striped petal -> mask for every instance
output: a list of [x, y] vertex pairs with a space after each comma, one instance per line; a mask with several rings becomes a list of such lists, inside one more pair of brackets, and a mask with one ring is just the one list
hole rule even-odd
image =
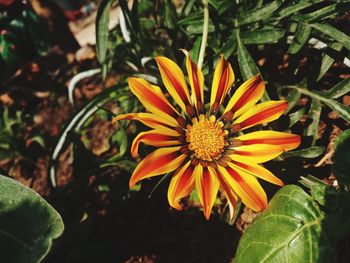
[[131, 147], [131, 153], [133, 157], [137, 157], [140, 143], [142, 143], [153, 146], [160, 147], [179, 145], [182, 143], [178, 140], [180, 135], [177, 131], [165, 128], [164, 129], [160, 129], [143, 132], [139, 133], [134, 140]]
[[223, 191], [225, 195], [229, 206], [230, 216], [230, 220], [232, 220], [234, 216], [235, 213], [238, 200], [238, 198], [236, 194], [232, 189], [218, 170], [217, 169], [216, 173]]
[[191, 161], [188, 161], [185, 165], [181, 167], [176, 171], [171, 180], [168, 190], [168, 200], [170, 205], [174, 208], [179, 210], [183, 209], [179, 203], [180, 199], [189, 195], [192, 191], [194, 187], [194, 167], [195, 166], [191, 165]]
[[300, 144], [301, 140], [299, 135], [273, 131], [257, 131], [255, 132], [250, 133], [237, 137], [236, 139], [242, 142], [242, 145], [262, 144], [266, 144], [277, 145], [281, 147], [286, 151], [288, 151], [298, 147]]
[[239, 116], [245, 112], [254, 105], [255, 105], [257, 101], [261, 98], [263, 94], [265, 89], [265, 85], [262, 79], [260, 74], [258, 74], [243, 83], [236, 91], [233, 95], [228, 104], [223, 114], [222, 118], [226, 121], [230, 121], [235, 118]]
[[255, 211], [260, 211], [264, 209], [267, 205], [267, 198], [266, 194], [261, 186], [257, 180], [251, 175], [241, 170], [235, 170], [233, 165], [229, 163], [227, 167], [223, 167], [219, 166], [218, 168], [220, 172], [224, 178], [226, 182], [241, 199], [244, 204], [250, 208]]
[[179, 114], [174, 107], [170, 104], [161, 90], [158, 86], [152, 85], [145, 80], [141, 78], [129, 78], [128, 80], [130, 89], [137, 97], [147, 110], [165, 119], [174, 124], [177, 124], [177, 119], [179, 116]]
[[204, 79], [202, 71], [197, 67], [196, 63], [193, 62], [190, 58], [189, 52], [185, 50], [183, 50], [186, 56], [186, 66], [192, 93], [192, 100], [197, 110], [198, 114], [202, 114], [205, 112], [204, 103]]
[[227, 94], [235, 79], [233, 71], [231, 65], [225, 60], [223, 55], [221, 55], [221, 57], [216, 67], [214, 74], [211, 91], [210, 103], [211, 107], [210, 112], [212, 114], [216, 114], [218, 111], [222, 102]]
[[258, 104], [253, 107], [237, 119], [232, 126], [232, 130], [235, 131], [246, 129], [253, 126], [273, 121], [280, 117], [288, 107], [288, 103], [282, 99], [278, 101], [269, 101]]
[[182, 109], [185, 112], [192, 117], [195, 114], [194, 109], [191, 103], [190, 94], [186, 82], [185, 77], [183, 73], [177, 64], [171, 60], [165, 57], [156, 57], [156, 61], [164, 84], [169, 93], [174, 99], [176, 102]]
[[273, 159], [283, 153], [284, 151], [282, 147], [276, 145], [260, 144], [255, 144], [253, 145], [241, 146], [233, 149], [233, 154], [228, 155], [232, 160], [242, 162], [248, 161], [249, 162], [259, 163], [263, 163]]
[[284, 184], [281, 180], [271, 173], [271, 172], [260, 165], [252, 162], [244, 161], [245, 162], [232, 161], [233, 166], [235, 170], [242, 170], [254, 176], [262, 179], [273, 184], [280, 185], [278, 186], [283, 186]]
[[197, 165], [194, 172], [195, 178], [195, 183], [201, 205], [202, 205], [204, 210], [204, 214], [207, 220], [209, 219], [219, 188], [219, 181], [217, 178], [216, 173], [214, 169], [210, 167], [204, 167], [201, 165]]
[[123, 114], [116, 116], [118, 117], [113, 118], [112, 123], [115, 123], [120, 120], [136, 120], [151, 128], [155, 129], [160, 128], [168, 128], [172, 130], [175, 129], [173, 128], [179, 125], [175, 124], [154, 114], [150, 113], [129, 113], [127, 114]]
[[130, 189], [139, 181], [143, 179], [171, 172], [177, 169], [183, 162], [187, 155], [180, 152], [181, 146], [177, 146], [179, 147], [174, 147], [160, 148], [156, 150], [143, 159], [138, 165], [135, 169], [130, 179], [129, 184]]

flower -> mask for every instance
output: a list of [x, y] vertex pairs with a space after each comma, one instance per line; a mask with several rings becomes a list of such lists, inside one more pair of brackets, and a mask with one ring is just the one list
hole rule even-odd
[[133, 157], [137, 156], [140, 143], [158, 147], [138, 164], [131, 177], [129, 184], [130, 188], [143, 179], [169, 173], [173, 173], [168, 190], [168, 200], [170, 205], [176, 209], [181, 210], [180, 200], [188, 195], [196, 188], [200, 202], [203, 207], [205, 218], [209, 219], [213, 205], [219, 191], [226, 196], [230, 209], [230, 215], [233, 217], [235, 207], [239, 199], [254, 211], [262, 211], [267, 205], [267, 196], [257, 179], [262, 179], [276, 185], [283, 186], [283, 182], [260, 164], [276, 157], [285, 151], [296, 148], [300, 143], [300, 136], [292, 134], [265, 130], [257, 131], [238, 136], [238, 132], [257, 125], [273, 121], [281, 116], [288, 106], [287, 101], [269, 101], [256, 104], [264, 94], [265, 86], [260, 74], [255, 76], [246, 81], [237, 89], [224, 109], [222, 106], [235, 78], [230, 64], [221, 56], [215, 70], [211, 90], [209, 111], [206, 111], [204, 96], [204, 78], [202, 72], [190, 58], [188, 52], [184, 51], [186, 55], [186, 66], [191, 90], [190, 94], [183, 72], [176, 63], [165, 57], [157, 57], [156, 61], [166, 90], [178, 105], [183, 114], [169, 102], [160, 87], [150, 84], [144, 79], [132, 77], [128, 79], [130, 89], [150, 113], [130, 113], [117, 116], [113, 121], [124, 120], [138, 120], [152, 130], [139, 133], [134, 140], [130, 149]]

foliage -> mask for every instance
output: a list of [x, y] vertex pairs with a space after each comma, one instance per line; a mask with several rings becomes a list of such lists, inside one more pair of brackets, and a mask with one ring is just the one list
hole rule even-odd
[[8, 178], [0, 174], [1, 193], [0, 194], [0, 242], [2, 249], [2, 253], [1, 257], [4, 262], [41, 262], [48, 253], [52, 245], [52, 241], [62, 235], [64, 227], [62, 219], [55, 209], [36, 193], [29, 188], [12, 179]]
[[[279, 262], [283, 261], [316, 262], [343, 261], [350, 229], [348, 222], [349, 200], [349, 130], [344, 131], [335, 141], [332, 171], [336, 178], [334, 187], [308, 175], [318, 175], [313, 163], [325, 152], [329, 152], [327, 145], [319, 140], [319, 127], [323, 116], [331, 110], [337, 114], [341, 129], [345, 129], [350, 121], [350, 109], [339, 100], [350, 92], [350, 80], [331, 71], [336, 62], [345, 64], [350, 55], [350, 38], [336, 19], [350, 10], [349, 1], [295, 0], [251, 0], [247, 1], [209, 0], [209, 11], [208, 40], [202, 70], [205, 76], [205, 93], [212, 77], [212, 72], [221, 53], [233, 65], [237, 84], [260, 72], [265, 80], [267, 87], [263, 100], [284, 98], [289, 102], [288, 112], [268, 128], [291, 131], [302, 135], [302, 144], [299, 149], [284, 154], [267, 165], [273, 167], [274, 174], [295, 185], [288, 185], [277, 192], [271, 200], [268, 209], [260, 214], [242, 236], [236, 255], [236, 262]], [[111, 151], [98, 156], [93, 155], [83, 139], [94, 116], [109, 121], [115, 113], [138, 112], [141, 107], [131, 94], [127, 86], [126, 76], [140, 76], [154, 83], [159, 83], [160, 76], [152, 57], [159, 55], [167, 55], [184, 67], [182, 49], [188, 49], [193, 60], [198, 61], [203, 34], [204, 13], [202, 1], [189, 0], [178, 6], [172, 0], [134, 0], [130, 9], [126, 0], [101, 0], [96, 17], [97, 62], [102, 67], [89, 73], [94, 74], [101, 72], [101, 76], [95, 78], [103, 83], [103, 91], [80, 108], [78, 103], [69, 120], [62, 128], [56, 142], [49, 151], [51, 155], [48, 171], [53, 193], [50, 203], [57, 207], [65, 222], [67, 235], [62, 236], [62, 247], [52, 253], [67, 262], [77, 262], [81, 259], [75, 249], [83, 251], [85, 259], [92, 255], [99, 261], [105, 259], [105, 250], [111, 243], [89, 243], [90, 233], [94, 221], [102, 220], [101, 227], [105, 222], [99, 216], [111, 212], [113, 224], [119, 227], [106, 234], [123, 233], [135, 238], [143, 228], [148, 227], [154, 232], [161, 232], [149, 214], [154, 211], [168, 213], [168, 206], [158, 206], [151, 202], [159, 194], [163, 194], [163, 184], [170, 176], [165, 176], [157, 183], [151, 180], [130, 192], [127, 187], [127, 179], [137, 163], [129, 154], [130, 145], [135, 133], [143, 130], [145, 126], [132, 124], [128, 121], [119, 123], [115, 126], [116, 132], [108, 137]], [[10, 234], [19, 240], [25, 240], [30, 250], [25, 248], [16, 254], [20, 263], [20, 257], [32, 258], [33, 262], [42, 260], [50, 249], [52, 240], [60, 236], [63, 230], [63, 224], [59, 215], [48, 203], [28, 189], [8, 178], [0, 177], [1, 188], [0, 230], [14, 231]], [[21, 130], [25, 128], [23, 115], [4, 108], [0, 122], [0, 159], [14, 157], [22, 154]], [[65, 185], [60, 187], [57, 178], [61, 154], [73, 144], [72, 179]], [[228, 207], [217, 199], [216, 219], [226, 226], [232, 226], [235, 222], [228, 222]], [[119, 26], [109, 31], [110, 10], [117, 5], [121, 8]], [[3, 246], [18, 249], [19, 245], [2, 235], [0, 241]], [[112, 174], [107, 180], [104, 172], [116, 167], [122, 176], [119, 182]], [[83, 74], [71, 82], [69, 97], [72, 103], [74, 85], [87, 75]], [[188, 211], [183, 211], [193, 218], [193, 208], [198, 200], [190, 198]], [[7, 53], [10, 47], [0, 35], [0, 44]], [[121, 76], [111, 85], [107, 80], [116, 73]], [[112, 103], [118, 110], [111, 113], [107, 106]], [[140, 155], [145, 154], [149, 148], [141, 146]], [[296, 185], [300, 175], [303, 188]], [[127, 247], [129, 243], [122, 241], [118, 246]], [[268, 194], [272, 196], [276, 189], [271, 187]], [[146, 202], [137, 206], [141, 212], [134, 208], [137, 202]], [[105, 235], [109, 229], [90, 239]], [[336, 75], [335, 79], [327, 80], [328, 75]], [[200, 237], [196, 236], [190, 240], [196, 243]], [[237, 209], [235, 219], [239, 217], [241, 210]], [[165, 218], [179, 222], [178, 217]], [[230, 237], [232, 228], [225, 228]], [[308, 102], [300, 104], [302, 98]], [[108, 204], [101, 205], [102, 200]]]

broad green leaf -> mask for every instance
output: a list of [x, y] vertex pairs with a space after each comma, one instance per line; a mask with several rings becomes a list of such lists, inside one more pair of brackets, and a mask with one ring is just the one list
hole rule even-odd
[[274, 11], [278, 9], [282, 2], [282, 0], [276, 0], [267, 4], [262, 7], [243, 12], [239, 14], [237, 18], [238, 20], [239, 25], [243, 25], [252, 23], [269, 18], [273, 13]]
[[113, 1], [114, 0], [102, 0], [98, 8], [96, 19], [96, 52], [98, 60], [101, 64], [105, 64], [107, 52], [109, 36], [109, 14], [111, 5]]
[[311, 122], [306, 129], [304, 133], [304, 135], [309, 136], [313, 137], [312, 138], [311, 146], [313, 146], [315, 143], [317, 139], [318, 133], [318, 124], [319, 124], [322, 107], [321, 103], [317, 100], [312, 100], [311, 103], [310, 109], [308, 113], [308, 117], [311, 121]]
[[260, 215], [253, 222], [244, 233], [239, 243], [236, 255], [236, 263], [257, 262], [262, 263], [299, 262], [297, 263], [322, 262], [334, 262], [335, 254], [324, 228], [323, 222], [324, 218], [324, 214], [310, 196], [305, 193], [300, 187], [293, 185], [288, 185], [279, 190], [272, 199], [267, 209]]
[[285, 32], [285, 30], [279, 28], [276, 28], [272, 29], [265, 29], [253, 31], [249, 31], [241, 32], [240, 37], [241, 35], [241, 39], [244, 44], [261, 44], [272, 43], [276, 43], [284, 36]]
[[350, 78], [347, 78], [336, 84], [335, 86], [328, 90], [324, 92], [325, 96], [329, 97], [327, 98], [331, 98], [335, 99], [340, 97], [350, 92]]
[[284, 158], [298, 157], [307, 158], [315, 158], [319, 156], [324, 153], [325, 149], [323, 146], [314, 146], [309, 148], [300, 150], [292, 151], [287, 152], [283, 153], [281, 157]]
[[289, 117], [290, 118], [289, 127], [293, 126], [296, 123], [304, 116], [305, 112], [305, 108], [304, 107], [295, 112], [290, 114]]
[[1, 262], [22, 263], [32, 263], [41, 262], [48, 253], [52, 245], [52, 241], [57, 238], [63, 233], [64, 227], [62, 219], [55, 209], [36, 193], [29, 188], [10, 178], [0, 175], [0, 235], [1, 257]]
[[199, 54], [202, 38], [202, 36], [198, 36], [193, 45], [191, 50], [189, 51], [190, 53], [191, 59], [194, 61], [198, 61]]
[[346, 49], [350, 50], [350, 37], [345, 34], [339, 30], [330, 25], [326, 23], [315, 23], [310, 26], [323, 33], [327, 35], [343, 45]]
[[311, 27], [307, 24], [303, 22], [299, 22], [297, 30], [292, 43], [291, 44], [288, 50], [288, 53], [293, 54], [294, 54], [298, 53], [301, 49], [307, 42], [311, 33]]
[[350, 185], [350, 178], [349, 174], [350, 168], [350, 129], [348, 129], [340, 134], [340, 135], [336, 140], [334, 145], [335, 151], [333, 158], [334, 163], [332, 167], [332, 170], [339, 182], [339, 183], [343, 184]]
[[234, 3], [234, 1], [230, 0], [208, 0], [209, 4], [213, 6], [216, 11], [217, 11], [219, 15], [223, 14], [224, 12], [231, 8]]

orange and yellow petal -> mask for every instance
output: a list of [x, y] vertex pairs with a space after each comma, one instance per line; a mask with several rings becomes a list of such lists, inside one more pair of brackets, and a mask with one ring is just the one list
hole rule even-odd
[[174, 174], [171, 180], [168, 190], [168, 199], [169, 203], [172, 207], [176, 209], [181, 210], [182, 208], [179, 202], [182, 198], [188, 196], [192, 191], [194, 187], [194, 183], [195, 179], [194, 174], [194, 167], [189, 160], [186, 164], [179, 168], [178, 169]]
[[234, 216], [236, 210], [238, 199], [237, 195], [236, 194], [233, 190], [228, 184], [225, 179], [217, 169], [216, 173], [220, 183], [221, 189], [226, 197], [229, 206], [230, 216], [230, 220], [232, 220]]
[[112, 123], [115, 123], [120, 120], [136, 120], [151, 128], [155, 129], [159, 129], [166, 128], [173, 129], [179, 125], [175, 124], [171, 121], [169, 121], [151, 113], [129, 113], [127, 114], [123, 114], [119, 115], [114, 118], [113, 117]]
[[185, 77], [183, 73], [177, 64], [170, 59], [165, 57], [155, 57], [164, 85], [169, 93], [174, 99], [176, 102], [182, 109], [185, 112], [192, 117], [194, 114], [194, 109], [191, 103], [190, 94], [186, 82]]
[[195, 185], [198, 193], [198, 197], [203, 208], [204, 215], [207, 220], [209, 219], [212, 209], [216, 199], [220, 184], [214, 169], [210, 167], [204, 167], [201, 165], [197, 165], [194, 171], [195, 181]]
[[172, 172], [178, 168], [183, 162], [187, 156], [180, 151], [181, 145], [176, 147], [172, 147], [160, 148], [154, 151], [142, 160], [135, 169], [130, 179], [129, 184], [130, 189], [139, 181], [143, 179], [155, 176]]
[[190, 58], [189, 52], [185, 50], [183, 50], [186, 56], [186, 66], [188, 74], [190, 84], [192, 92], [192, 100], [197, 110], [198, 114], [203, 114], [205, 110], [204, 107], [204, 79], [202, 71], [197, 67], [196, 63], [193, 62]]
[[253, 107], [234, 121], [232, 128], [234, 131], [246, 129], [256, 125], [270, 122], [280, 117], [288, 107], [288, 103], [282, 99], [278, 101], [269, 101], [258, 104]]
[[244, 171], [240, 170], [236, 170], [233, 165], [229, 163], [228, 166], [224, 167], [218, 166], [219, 171], [225, 180], [226, 182], [241, 199], [244, 204], [250, 208], [255, 211], [260, 211], [264, 209], [267, 205], [267, 197], [265, 192], [255, 177]]
[[165, 119], [176, 125], [179, 114], [174, 107], [170, 104], [161, 90], [158, 86], [152, 85], [145, 80], [141, 78], [129, 78], [128, 80], [130, 89], [137, 97], [147, 110]]
[[139, 133], [134, 140], [131, 147], [131, 153], [133, 157], [139, 156], [138, 155], [138, 151], [140, 143], [143, 143], [147, 145], [159, 147], [172, 146], [176, 145], [180, 145], [182, 143], [178, 140], [180, 135], [177, 131], [165, 128], [161, 129], [158, 129]]
[[214, 74], [211, 91], [210, 104], [211, 107], [210, 112], [211, 114], [215, 114], [219, 111], [220, 106], [227, 94], [234, 81], [235, 78], [231, 65], [225, 60], [223, 55], [221, 55], [220, 59], [216, 67]]
[[253, 144], [255, 145], [251, 145], [241, 146], [233, 149], [233, 153], [229, 155], [230, 158], [235, 161], [243, 162], [248, 161], [256, 163], [262, 163], [266, 162], [275, 158], [284, 152], [284, 149], [281, 147], [276, 145], [260, 144]]
[[265, 90], [265, 85], [260, 73], [244, 82], [236, 91], [233, 95], [228, 104], [223, 114], [222, 118], [226, 121], [230, 121], [235, 118], [239, 116], [245, 112], [258, 102], [262, 96]]
[[288, 151], [296, 148], [300, 145], [301, 139], [299, 135], [287, 133], [272, 131], [257, 131], [255, 132], [250, 133], [237, 137], [236, 139], [242, 142], [242, 146], [243, 145], [264, 144], [277, 145], [281, 147], [286, 151]]
[[284, 184], [281, 180], [274, 175], [268, 170], [260, 165], [252, 162], [244, 161], [245, 162], [232, 161], [232, 167], [234, 167], [236, 171], [237, 170], [242, 170], [254, 176], [276, 185], [283, 186]]

